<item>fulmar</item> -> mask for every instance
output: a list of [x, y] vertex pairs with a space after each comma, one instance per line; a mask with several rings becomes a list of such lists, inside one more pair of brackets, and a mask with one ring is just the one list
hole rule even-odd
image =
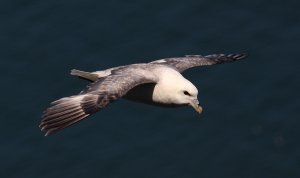
[[186, 70], [193, 67], [204, 66], [218, 64], [240, 60], [245, 58], [245, 54], [214, 54], [205, 56], [197, 55], [187, 55], [183, 57], [167, 58], [153, 61], [149, 63], [144, 63], [134, 64], [110, 68], [105, 70], [93, 72], [86, 72], [73, 69], [70, 74], [92, 82], [82, 91], [76, 95], [62, 98], [51, 103], [50, 107], [44, 111], [40, 125], [41, 130], [46, 132], [45, 136], [59, 131], [91, 115], [104, 108], [109, 104], [121, 98], [153, 105], [174, 107], [175, 106], [192, 106], [198, 113], [202, 113], [202, 109], [197, 98], [198, 92], [197, 88], [188, 80], [183, 77], [181, 73]]

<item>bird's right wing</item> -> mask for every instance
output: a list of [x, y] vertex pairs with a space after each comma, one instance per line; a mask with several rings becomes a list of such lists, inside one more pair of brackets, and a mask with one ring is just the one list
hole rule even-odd
[[225, 62], [230, 62], [240, 60], [245, 58], [247, 56], [244, 54], [227, 54], [229, 55], [223, 54], [214, 54], [205, 56], [197, 55], [186, 55], [185, 57], [171, 58], [162, 59], [150, 62], [150, 63], [155, 64], [159, 64], [168, 65], [174, 68], [180, 72], [182, 72], [190, 68], [201, 66], [211, 65], [224, 63]]
[[146, 83], [156, 83], [158, 79], [157, 79], [155, 75], [149, 71], [139, 67], [132, 66], [123, 69], [119, 69], [112, 72], [108, 77], [102, 78], [91, 84], [84, 90], [78, 95], [62, 98], [56, 101], [52, 102], [50, 107], [45, 111], [42, 117], [42, 121], [40, 127], [42, 131], [46, 131], [46, 135], [48, 135], [63, 129], [77, 122], [102, 109], [112, 102], [118, 99], [126, 94], [129, 90], [138, 85]]

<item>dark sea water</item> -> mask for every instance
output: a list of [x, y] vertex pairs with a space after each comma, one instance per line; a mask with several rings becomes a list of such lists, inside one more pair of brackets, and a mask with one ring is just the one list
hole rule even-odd
[[[0, 3], [0, 63], [1, 75], [0, 178], [52, 178], [145, 177], [153, 178], [160, 177], [181, 178], [185, 177], [224, 178], [275, 178], [300, 177], [300, 132], [299, 102], [300, 78], [299, 74], [300, 62], [300, 20], [299, 1], [263, 1], [259, 0], [237, 1], [198, 1], [194, 0], [152, 1], [92, 1], [68, 0], [62, 1], [4, 0]], [[249, 54], [247, 60], [215, 66], [192, 69], [184, 73], [185, 77], [193, 82], [199, 88], [199, 99], [205, 111], [200, 116], [191, 108], [186, 107], [173, 109], [155, 107], [123, 100], [111, 104], [108, 108], [73, 126], [55, 135], [44, 137], [38, 127], [43, 110], [48, 107], [50, 102], [61, 97], [77, 94], [88, 83], [69, 75], [69, 71], [74, 68], [89, 71], [93, 71], [126, 64], [151, 61], [160, 58], [182, 56], [186, 54], [239, 53], [244, 52]]]

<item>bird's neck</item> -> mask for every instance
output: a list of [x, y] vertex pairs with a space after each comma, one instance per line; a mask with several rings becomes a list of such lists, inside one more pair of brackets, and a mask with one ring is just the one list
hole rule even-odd
[[153, 102], [155, 102], [159, 104], [176, 104], [179, 98], [175, 97], [177, 96], [178, 88], [180, 85], [180, 84], [185, 82], [186, 80], [180, 73], [174, 70], [175, 71], [170, 70], [172, 71], [164, 71], [159, 74], [160, 76], [160, 80], [155, 86], [153, 92], [152, 98]]

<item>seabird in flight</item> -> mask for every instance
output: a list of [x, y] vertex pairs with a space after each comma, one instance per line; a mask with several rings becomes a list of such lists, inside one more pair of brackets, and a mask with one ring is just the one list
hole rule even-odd
[[92, 82], [82, 91], [79, 94], [62, 98], [51, 103], [50, 107], [44, 111], [40, 126], [41, 130], [46, 132], [46, 136], [61, 130], [87, 117], [104, 108], [109, 104], [121, 98], [154, 105], [163, 106], [184, 106], [188, 105], [194, 108], [198, 113], [202, 113], [202, 109], [197, 98], [198, 92], [197, 88], [180, 74], [190, 68], [194, 67], [218, 64], [235, 61], [245, 58], [245, 54], [214, 54], [205, 56], [197, 55], [187, 55], [184, 57], [162, 59], [147, 63], [134, 64], [106, 69], [101, 71], [91, 72], [86, 72], [73, 69], [71, 74]]

